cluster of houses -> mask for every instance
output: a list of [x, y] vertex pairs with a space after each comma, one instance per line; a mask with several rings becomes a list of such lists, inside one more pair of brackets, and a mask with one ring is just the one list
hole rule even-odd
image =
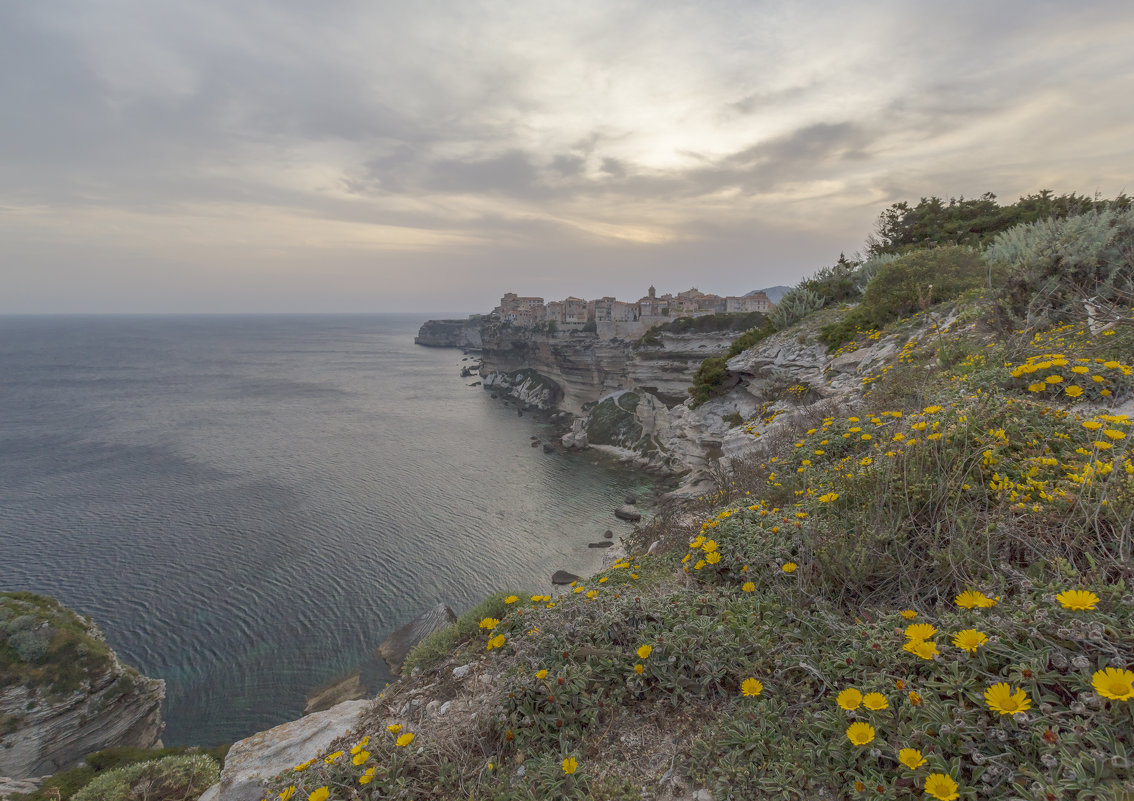
[[601, 339], [638, 338], [653, 326], [683, 317], [720, 313], [769, 312], [774, 306], [763, 291], [743, 296], [722, 296], [704, 293], [694, 288], [673, 295], [668, 293], [658, 296], [652, 285], [647, 294], [635, 302], [624, 302], [609, 296], [589, 301], [574, 297], [545, 303], [543, 298], [518, 296], [514, 293], [505, 294], [494, 312], [502, 321], [521, 328], [546, 329], [559, 332], [586, 331], [594, 332]]

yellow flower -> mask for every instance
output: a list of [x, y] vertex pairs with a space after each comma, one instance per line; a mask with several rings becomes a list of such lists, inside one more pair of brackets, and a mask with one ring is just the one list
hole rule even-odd
[[1120, 440], [1125, 438], [1126, 434], [1121, 431], [1113, 429], [1104, 429], [1103, 432], [1104, 435], [1113, 440]]
[[545, 669], [540, 669], [542, 670], [537, 671], [535, 675], [537, 679], [541, 680], [546, 678], [549, 672]]
[[863, 722], [855, 722], [850, 725], [846, 731], [846, 735], [852, 744], [859, 746], [865, 745], [871, 742], [875, 739], [875, 730], [871, 725]]
[[353, 764], [357, 766], [364, 764], [370, 757], [370, 752], [363, 750], [353, 756], [352, 760]]
[[308, 797], [308, 801], [326, 801], [330, 794], [329, 788], [325, 786], [322, 786], [313, 791]]
[[911, 704], [916, 707], [920, 707], [923, 702], [922, 696], [916, 692], [912, 691], [908, 693], [908, 699]]
[[577, 760], [574, 756], [565, 758], [562, 762], [562, 769], [565, 774], [573, 774], [577, 769]]
[[926, 779], [924, 789], [925, 793], [940, 801], [954, 801], [959, 798], [958, 786], [954, 780], [949, 775], [945, 774], [936, 773], [929, 775]]
[[359, 783], [363, 785], [370, 783], [374, 778], [376, 767], [371, 767], [362, 774], [359, 779]]
[[883, 694], [876, 692], [872, 692], [866, 694], [863, 698], [863, 706], [872, 711], [880, 711], [888, 708], [889, 704], [887, 699]]
[[702, 544], [702, 550], [706, 553], [710, 553], [718, 549], [718, 544], [713, 540], [708, 540]]
[[1134, 698], [1134, 672], [1124, 669], [1109, 667], [1104, 670], [1097, 671], [1093, 676], [1092, 683], [1095, 690], [1099, 695], [1112, 700], [1129, 700]]
[[506, 642], [506, 635], [500, 634], [488, 640], [486, 650], [491, 650], [497, 648], [501, 648]]
[[906, 609], [908, 610], [901, 610], [900, 615], [907, 620], [911, 620], [917, 617], [918, 613], [914, 610]]
[[953, 645], [961, 649], [967, 650], [973, 655], [979, 647], [987, 642], [987, 636], [982, 632], [972, 629], [959, 631], [952, 639]]
[[854, 688], [849, 688], [840, 692], [836, 698], [837, 703], [843, 710], [852, 711], [858, 708], [861, 704], [863, 700], [863, 696], [861, 692]]
[[911, 640], [925, 640], [934, 635], [937, 630], [932, 624], [926, 623], [916, 623], [907, 626], [904, 632], [906, 637]]
[[754, 592], [755, 586], [753, 582], [747, 582], [742, 586], [742, 590], [747, 593]]
[[488, 617], [479, 622], [480, 628], [489, 630], [493, 630], [499, 623], [499, 619]]
[[637, 654], [640, 659], [645, 659], [649, 657], [652, 652], [652, 646], [648, 645], [641, 645], [637, 650]]
[[916, 640], [909, 640], [903, 647], [903, 649], [918, 656], [923, 659], [930, 660], [939, 653], [936, 643], [932, 641]]
[[967, 590], [956, 596], [955, 600], [956, 604], [966, 609], [970, 609], [978, 607], [989, 607], [995, 605], [995, 600], [988, 597], [980, 592], [972, 590]]
[[1044, 378], [1044, 381], [1049, 384], [1057, 384], [1062, 382], [1063, 380], [1062, 376], [1053, 374], [1048, 376]]
[[927, 760], [923, 756], [920, 750], [909, 748], [904, 748], [899, 751], [899, 761], [911, 770], [915, 770], [919, 767], [925, 764]]
[[1046, 383], [1042, 382], [1036, 382], [1038, 383], [1033, 383], [1028, 386], [1028, 390], [1032, 392], [1039, 392], [1044, 391], [1047, 387]]
[[786, 562], [782, 567], [782, 571], [786, 573], [791, 573], [795, 572], [798, 567], [796, 563], [792, 562]]
[[301, 772], [307, 769], [316, 762], [314, 758], [303, 763], [297, 765], [292, 769], [296, 772]]
[[719, 550], [708, 553], [705, 560], [710, 564], [716, 564], [721, 560], [721, 556]]
[[752, 677], [744, 679], [741, 685], [741, 688], [743, 695], [751, 697], [759, 696], [763, 689], [762, 682]]
[[402, 724], [391, 724], [386, 727], [389, 732], [393, 734], [398, 734], [402, 729]]
[[340, 750], [326, 756], [324, 760], [325, 764], [332, 764], [336, 761], [343, 755], [343, 751]]
[[295, 785], [291, 785], [284, 790], [279, 794], [280, 801], [289, 801], [295, 793], [296, 789]]
[[1076, 385], [1069, 385], [1064, 390], [1065, 394], [1073, 398], [1082, 395], [1083, 391], [1082, 388]]
[[516, 603], [519, 600], [517, 596], [511, 595], [504, 599], [504, 603], [508, 605]]
[[1079, 611], [1094, 610], [1100, 599], [1097, 595], [1090, 591], [1078, 590], [1068, 590], [1055, 596], [1057, 601], [1065, 608]]
[[989, 687], [984, 694], [985, 701], [991, 711], [1012, 715], [1028, 710], [1031, 706], [1030, 700], [1022, 689], [1014, 691], [1007, 682], [1000, 682]]
[[644, 672], [644, 667], [641, 663], [637, 663], [633, 668], [636, 673], [640, 675]]
[[822, 503], [827, 503], [836, 501], [840, 497], [838, 493], [834, 492], [830, 492], [822, 495], [817, 499]]
[[413, 733], [408, 732], [399, 736], [396, 741], [396, 745], [399, 747], [405, 747], [412, 743], [415, 736]]

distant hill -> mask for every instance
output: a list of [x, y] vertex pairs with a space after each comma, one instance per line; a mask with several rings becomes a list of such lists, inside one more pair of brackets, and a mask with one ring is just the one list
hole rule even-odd
[[785, 293], [792, 288], [788, 286], [776, 286], [759, 290], [755, 290], [746, 294], [746, 296], [750, 296], [760, 292], [764, 292], [772, 303], [778, 303]]

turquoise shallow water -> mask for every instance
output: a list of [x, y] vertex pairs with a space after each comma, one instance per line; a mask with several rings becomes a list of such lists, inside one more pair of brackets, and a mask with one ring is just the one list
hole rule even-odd
[[627, 530], [612, 514], [626, 492], [649, 493], [648, 479], [583, 454], [546, 454], [530, 445], [531, 435], [550, 436], [550, 428], [495, 401], [460, 376], [461, 351], [418, 347], [412, 341], [423, 315], [0, 318], [0, 589], [42, 591], [95, 618], [122, 659], [167, 682], [167, 744], [229, 742], [299, 715], [310, 688], [362, 664], [371, 682], [388, 678], [369, 654], [396, 627], [438, 600], [460, 611], [496, 589], [546, 590], [549, 572], [560, 567], [581, 573], [599, 568], [602, 552], [585, 548], [606, 529]]

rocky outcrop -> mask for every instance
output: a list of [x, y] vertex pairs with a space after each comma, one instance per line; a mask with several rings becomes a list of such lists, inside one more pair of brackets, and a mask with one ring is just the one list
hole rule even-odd
[[475, 315], [463, 320], [429, 320], [422, 325], [415, 339], [416, 344], [433, 347], [454, 347], [479, 349], [482, 345], [481, 330], [484, 320], [483, 315]]
[[26, 645], [25, 632], [54, 632], [43, 649], [27, 655], [33, 658], [4, 666], [5, 685], [0, 694], [0, 775], [17, 779], [41, 776], [74, 766], [90, 752], [121, 746], [148, 748], [159, 745], [162, 730], [161, 709], [166, 683], [147, 677], [124, 665], [105, 644], [97, 626], [48, 598], [24, 593], [2, 595], [4, 632], [9, 644]]
[[686, 400], [693, 374], [704, 359], [726, 352], [738, 332], [688, 333], [660, 333], [652, 346], [624, 340], [601, 340], [595, 335], [578, 332], [554, 335], [489, 322], [483, 328], [483, 363], [481, 372], [486, 378], [484, 387], [499, 386], [497, 376], [511, 376], [522, 371], [540, 376], [542, 381], [557, 388], [559, 394], [552, 404], [577, 415], [611, 392], [628, 390], [650, 394], [670, 406]]
[[555, 409], [564, 396], [561, 386], [530, 367], [507, 373], [494, 372], [486, 375], [482, 386], [487, 390], [510, 396], [520, 402], [522, 406], [529, 406], [544, 410]]
[[410, 650], [428, 635], [450, 625], [456, 621], [456, 615], [447, 605], [439, 603], [424, 612], [397, 630], [378, 647], [378, 654], [396, 674]]
[[343, 703], [324, 711], [315, 713], [259, 733], [234, 744], [227, 754], [219, 782], [210, 788], [200, 797], [200, 801], [260, 801], [264, 796], [262, 782], [281, 772], [329, 750], [330, 744], [356, 726], [362, 713], [373, 705], [373, 701], [356, 700]]

